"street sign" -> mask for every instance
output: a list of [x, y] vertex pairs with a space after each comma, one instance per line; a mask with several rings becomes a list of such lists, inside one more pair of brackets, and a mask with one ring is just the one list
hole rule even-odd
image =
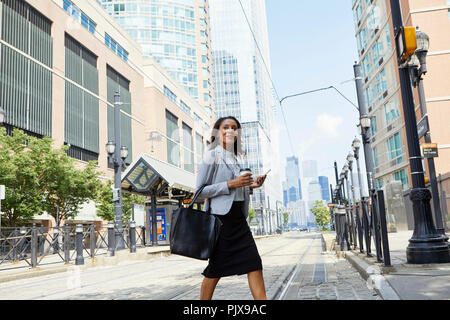
[[417, 124], [419, 139], [426, 135], [429, 131], [429, 126], [428, 117], [426, 114]]
[[5, 185], [0, 185], [0, 200], [4, 200], [5, 198]]
[[437, 143], [424, 143], [423, 145], [422, 143], [423, 155], [426, 158], [431, 158], [438, 157], [438, 147]]

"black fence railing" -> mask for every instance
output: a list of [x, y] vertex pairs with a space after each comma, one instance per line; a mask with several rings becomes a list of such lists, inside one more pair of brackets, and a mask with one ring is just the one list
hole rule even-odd
[[123, 241], [123, 249], [128, 249], [132, 252], [136, 252], [136, 247], [145, 247], [147, 244], [145, 240], [145, 227], [125, 226], [120, 230], [110, 222], [109, 224], [75, 225], [66, 225], [59, 227], [42, 227], [37, 226], [16, 228], [12, 227], [2, 227], [0, 233], [0, 265], [10, 264], [11, 268], [17, 267], [18, 262], [26, 262], [27, 265], [33, 268], [45, 263], [70, 263], [74, 261], [77, 264], [84, 264], [84, 257], [91, 258], [102, 255], [114, 256], [116, 249], [116, 239], [118, 235]]
[[382, 190], [378, 190], [372, 194], [370, 198], [363, 198], [360, 203], [353, 206], [337, 206], [334, 210], [334, 221], [336, 233], [336, 242], [341, 251], [350, 250], [359, 248], [360, 253], [365, 253], [369, 257], [373, 257], [371, 245], [373, 240], [375, 247], [377, 262], [383, 262], [384, 266], [391, 266], [390, 254], [388, 237], [384, 194]]

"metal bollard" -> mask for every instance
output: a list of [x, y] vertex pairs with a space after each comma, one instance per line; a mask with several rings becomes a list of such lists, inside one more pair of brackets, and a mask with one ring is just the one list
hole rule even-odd
[[378, 196], [378, 203], [380, 215], [381, 234], [382, 244], [383, 258], [384, 264], [386, 267], [391, 265], [390, 253], [387, 228], [386, 215], [386, 213], [384, 199], [384, 194], [382, 190], [377, 190]]
[[112, 221], [108, 222], [108, 248], [109, 256], [114, 256], [115, 252], [115, 237], [114, 226], [114, 222], [110, 222]]
[[96, 244], [96, 234], [95, 225], [91, 225], [90, 228], [90, 254], [91, 258], [94, 258], [95, 254]]
[[14, 263], [16, 260], [17, 262], [17, 247], [20, 242], [18, 242], [17, 238], [19, 234], [18, 230], [16, 229], [14, 229], [13, 234], [14, 239], [13, 242], [13, 248], [12, 255]]
[[27, 243], [26, 236], [25, 238], [27, 232], [26, 227], [21, 227], [20, 230], [20, 237], [21, 237], [19, 241], [19, 259], [21, 259], [27, 257], [26, 250], [26, 241]]
[[37, 230], [36, 225], [34, 222], [33, 224], [31, 236], [31, 267], [34, 268], [37, 266], [37, 257], [38, 245]]
[[135, 253], [136, 251], [136, 225], [134, 221], [130, 221], [129, 226], [129, 231], [130, 247], [130, 251], [131, 253]]
[[81, 224], [77, 224], [75, 229], [76, 235], [75, 241], [76, 253], [75, 265], [83, 265], [84, 263], [83, 250], [83, 227]]
[[142, 244], [145, 248], [146, 244], [146, 229], [144, 225], [141, 229], [142, 237]]
[[59, 253], [59, 249], [60, 250], [58, 241], [59, 235], [59, 228], [57, 227], [54, 228], [53, 241], [53, 253], [55, 254]]
[[356, 221], [358, 233], [359, 243], [360, 254], [364, 252], [363, 238], [364, 236], [361, 221], [360, 213], [359, 208], [359, 203], [356, 207]]
[[71, 263], [70, 262], [70, 230], [69, 226], [65, 225], [63, 227], [63, 242], [64, 258], [65, 264]]

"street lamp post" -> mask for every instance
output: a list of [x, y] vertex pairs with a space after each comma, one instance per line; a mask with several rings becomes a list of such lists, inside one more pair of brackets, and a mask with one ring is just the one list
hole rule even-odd
[[[429, 38], [427, 34], [419, 30], [416, 31], [417, 42], [418, 46], [409, 64], [413, 85], [413, 86], [418, 88], [418, 92], [420, 104], [420, 110], [423, 124], [425, 125], [426, 129], [424, 136], [425, 143], [432, 143], [428, 121], [426, 102], [423, 83], [423, 77], [421, 77], [427, 73], [426, 61], [429, 45]], [[434, 158], [427, 158], [433, 204], [434, 212], [435, 216], [436, 230], [440, 233], [445, 236], [445, 229], [443, 225], [443, 221], [438, 190]]]
[[347, 157], [349, 173], [351, 182], [352, 200], [353, 198], [352, 208], [351, 206], [352, 223], [353, 225], [353, 218], [355, 214], [357, 216], [355, 217], [356, 223], [356, 228], [354, 228], [354, 247], [356, 250], [356, 243], [357, 239], [356, 232], [356, 230], [359, 236], [359, 246], [361, 249], [362, 245], [362, 241], [361, 227], [360, 223], [359, 216], [356, 204], [356, 200], [354, 186], [354, 181], [352, 169], [352, 165], [354, 160], [354, 157], [352, 153], [349, 153]]
[[[350, 238], [350, 242], [354, 244], [354, 248], [356, 248], [356, 239], [354, 235], [354, 222], [352, 210], [352, 201], [350, 195], [350, 189], [348, 177], [349, 169], [349, 165], [346, 163], [344, 166], [343, 171], [347, 189], [347, 193], [348, 197], [347, 200], [347, 206], [346, 206], [348, 213], [348, 222]], [[354, 196], [353, 198], [353, 203], [354, 201]]]
[[[352, 190], [353, 204], [355, 215], [356, 223], [356, 227], [358, 231], [359, 250], [362, 254], [363, 250], [363, 234], [361, 224], [361, 219], [359, 213], [359, 207], [356, 202], [355, 189], [355, 184], [353, 180], [353, 162], [355, 159], [355, 155], [350, 152], [347, 157], [348, 164], [348, 168], [350, 171], [350, 178], [352, 186], [351, 185]], [[355, 238], [356, 240], [356, 232], [355, 234]], [[358, 171], [359, 169], [359, 164], [358, 166]], [[358, 172], [358, 177], [359, 175], [359, 170]], [[356, 241], [355, 240], [355, 245], [356, 245]], [[361, 194], [360, 197], [361, 199]]]
[[[411, 81], [408, 69], [401, 61], [401, 43], [396, 40], [396, 47], [399, 60], [399, 74], [407, 141], [412, 182], [412, 188], [410, 194], [410, 198], [413, 204], [414, 222], [414, 231], [412, 237], [406, 250], [407, 262], [413, 264], [442, 263], [446, 263], [450, 262], [450, 250], [449, 245], [445, 236], [437, 232], [433, 222], [430, 203], [431, 197], [431, 193], [425, 186], [424, 175], [417, 126]], [[390, 0], [395, 38], [397, 40], [401, 40], [402, 34], [402, 15], [399, 0]]]
[[123, 232], [122, 211], [121, 173], [123, 167], [125, 169], [125, 160], [128, 155], [128, 148], [120, 145], [120, 95], [117, 91], [114, 96], [114, 142], [109, 140], [106, 146], [109, 163], [114, 165], [114, 182], [113, 197], [115, 212], [115, 238], [116, 250], [120, 250], [124, 248], [124, 241], [122, 233]]
[[[359, 151], [361, 143], [356, 137], [352, 144], [352, 148], [354, 152], [354, 156], [356, 160], [359, 189], [361, 206], [362, 208], [362, 227], [364, 231], [366, 246], [366, 252], [367, 256], [371, 257], [371, 243], [370, 238], [369, 217], [368, 210], [366, 200], [363, 196], [362, 180], [361, 175], [359, 157]], [[361, 246], [362, 248], [362, 241]]]

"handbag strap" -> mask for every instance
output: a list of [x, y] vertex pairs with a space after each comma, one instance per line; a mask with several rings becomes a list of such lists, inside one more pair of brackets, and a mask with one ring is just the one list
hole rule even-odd
[[193, 198], [191, 203], [188, 208], [192, 209], [195, 202], [199, 196], [200, 194], [206, 186], [206, 184], [205, 184], [199, 188], [196, 192]]

